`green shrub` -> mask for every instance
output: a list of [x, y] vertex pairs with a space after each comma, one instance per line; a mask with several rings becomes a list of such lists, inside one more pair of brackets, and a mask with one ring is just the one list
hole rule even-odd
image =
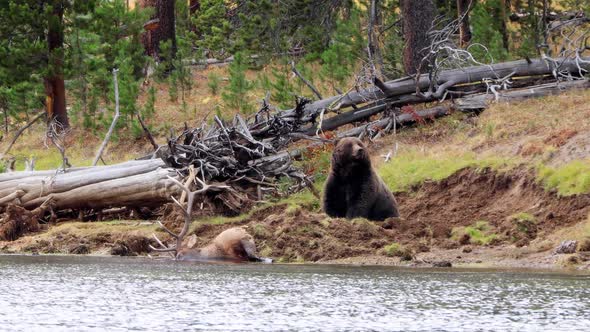
[[212, 72], [208, 74], [208, 80], [207, 85], [210, 91], [213, 95], [217, 95], [219, 91], [219, 87], [221, 82], [221, 77], [217, 74], [214, 72]]
[[408, 261], [413, 259], [413, 255], [412, 250], [395, 242], [391, 244], [384, 247], [383, 246], [383, 251], [386, 256], [393, 257], [399, 257], [403, 260], [407, 260]]
[[577, 160], [556, 168], [541, 165], [538, 168], [537, 176], [546, 190], [556, 190], [560, 195], [567, 196], [578, 194], [590, 193], [590, 160], [581, 161]]
[[481, 220], [483, 221], [478, 221], [474, 224], [470, 226], [464, 227], [459, 227], [453, 228], [451, 235], [454, 240], [458, 241], [466, 235], [469, 236], [469, 241], [471, 244], [482, 245], [487, 245], [492, 243], [498, 239], [498, 235], [491, 232], [491, 228], [488, 222]]

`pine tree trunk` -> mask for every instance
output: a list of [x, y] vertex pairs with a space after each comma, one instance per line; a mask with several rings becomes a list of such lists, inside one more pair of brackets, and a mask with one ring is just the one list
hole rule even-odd
[[[143, 8], [154, 8], [154, 14], [151, 19], [159, 19], [158, 27], [152, 31], [147, 31], [143, 39], [144, 46], [147, 54], [161, 60], [169, 57], [167, 56], [175, 57], [177, 48], [176, 42], [175, 21], [175, 1], [171, 0], [140, 0], [139, 5]], [[161, 54], [160, 43], [168, 40], [172, 40], [171, 54]]]
[[510, 1], [508, 0], [502, 0], [501, 3], [501, 14], [500, 12], [501, 18], [500, 17], [501, 23], [501, 31], [503, 43], [504, 48], [508, 51], [510, 51], [509, 38], [509, 36], [507, 24], [508, 16], [508, 12], [510, 12]]
[[402, 13], [405, 45], [403, 55], [404, 68], [408, 75], [412, 75], [420, 71], [421, 64], [426, 52], [423, 50], [430, 45], [430, 41], [428, 37], [428, 33], [435, 18], [435, 7], [432, 0], [401, 0], [401, 9]]
[[190, 0], [189, 5], [189, 11], [192, 16], [199, 8], [200, 10], [200, 0]]
[[458, 18], [461, 20], [459, 29], [460, 35], [460, 43], [463, 48], [471, 42], [472, 35], [470, 27], [469, 13], [473, 6], [473, 2], [476, 0], [457, 0], [457, 6]]
[[64, 54], [63, 43], [64, 39], [63, 22], [64, 7], [62, 2], [58, 1], [52, 1], [53, 10], [49, 17], [49, 21], [47, 33], [47, 39], [49, 55], [48, 65], [49, 67], [48, 74], [44, 79], [44, 83], [46, 95], [46, 106], [48, 117], [48, 123], [54, 120], [60, 124], [62, 129], [67, 129], [69, 124], [66, 107], [65, 84], [63, 70]]

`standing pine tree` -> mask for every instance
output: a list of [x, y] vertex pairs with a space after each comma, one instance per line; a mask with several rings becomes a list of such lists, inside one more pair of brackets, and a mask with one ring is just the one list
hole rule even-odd
[[472, 39], [472, 43], [482, 45], [483, 47], [476, 46], [471, 48], [472, 53], [476, 59], [486, 62], [496, 62], [508, 59], [508, 50], [505, 49], [501, 32], [501, 26], [502, 22], [496, 19], [501, 13], [502, 0], [489, 0], [484, 3], [480, 2], [475, 5], [471, 15], [471, 20], [473, 28]]
[[254, 87], [253, 83], [247, 79], [245, 73], [248, 67], [243, 54], [238, 52], [236, 53], [232, 62], [229, 67], [229, 83], [225, 88], [222, 94], [222, 98], [227, 108], [238, 111], [243, 114], [250, 114], [253, 110], [253, 106], [248, 101], [249, 99], [247, 95]]
[[[12, 108], [10, 100], [26, 98], [38, 101], [42, 99], [38, 93], [42, 88], [44, 96], [43, 101], [48, 117], [48, 121], [57, 121], [62, 129], [70, 126], [66, 106], [65, 78], [66, 70], [66, 53], [64, 43], [65, 33], [69, 28], [72, 21], [65, 17], [85, 14], [94, 8], [95, 1], [74, 2], [62, 0], [29, 1], [25, 0], [11, 0], [0, 2], [0, 85], [2, 90], [9, 91], [8, 105], [4, 108]], [[29, 85], [28, 89], [18, 92], [19, 88]]]
[[[175, 18], [175, 0], [140, 0], [139, 5], [143, 8], [153, 8], [154, 12], [154, 16], [152, 16], [153, 24], [154, 28], [150, 29], [146, 34], [143, 41], [147, 54], [161, 60], [166, 56], [175, 57], [177, 48], [176, 41]], [[170, 51], [165, 55], [160, 52], [160, 43], [166, 41], [170, 41], [171, 45]]]
[[406, 73], [410, 75], [419, 72], [423, 72], [427, 69], [422, 67], [422, 60], [426, 54], [426, 50], [430, 45], [430, 40], [428, 36], [428, 32], [432, 27], [435, 18], [436, 10], [432, 0], [401, 0], [401, 7], [403, 23], [403, 32], [405, 44], [404, 51], [404, 66]]

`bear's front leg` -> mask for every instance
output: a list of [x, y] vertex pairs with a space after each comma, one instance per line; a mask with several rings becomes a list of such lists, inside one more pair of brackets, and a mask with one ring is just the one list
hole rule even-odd
[[353, 203], [349, 205], [347, 210], [346, 213], [346, 218], [349, 219], [360, 218], [364, 218], [368, 219], [371, 209], [371, 204], [368, 203], [370, 202], [365, 202], [361, 200], [357, 200], [353, 201]]
[[342, 185], [339, 185], [337, 180], [331, 174], [327, 179], [324, 192], [323, 203], [323, 208], [326, 214], [331, 217], [337, 217], [341, 218], [346, 216], [347, 208], [346, 198], [345, 191]]

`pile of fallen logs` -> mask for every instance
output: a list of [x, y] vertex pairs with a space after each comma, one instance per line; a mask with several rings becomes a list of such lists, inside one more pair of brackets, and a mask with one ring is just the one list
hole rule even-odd
[[[419, 123], [458, 111], [479, 113], [494, 101], [506, 101], [550, 95], [569, 89], [590, 88], [590, 83], [582, 77], [590, 70], [590, 58], [577, 57], [573, 58], [525, 60], [442, 71], [435, 75], [426, 74], [385, 82], [375, 79], [373, 88], [353, 89], [340, 95], [315, 101], [298, 97], [294, 109], [283, 111], [274, 108], [265, 100], [260, 111], [248, 118], [237, 115], [229, 121], [215, 117], [211, 123], [204, 121], [193, 128], [185, 126], [181, 134], [172, 138], [147, 160], [138, 160], [110, 166], [82, 167], [56, 171], [15, 172], [0, 174], [0, 211], [5, 211], [9, 204], [31, 210], [41, 207], [54, 218], [65, 215], [82, 217], [124, 210], [135, 213], [146, 207], [158, 207], [169, 201], [171, 196], [180, 194], [179, 181], [186, 187], [199, 192], [196, 204], [212, 204], [223, 209], [216, 212], [237, 213], [253, 202], [263, 200], [270, 195], [295, 192], [309, 186], [312, 180], [293, 166], [293, 158], [301, 153], [301, 145], [295, 150], [287, 151], [291, 143], [303, 139], [315, 140], [315, 144], [330, 142], [321, 133], [347, 127], [334, 136], [361, 136], [372, 138], [413, 123]], [[421, 103], [431, 103], [427, 108], [410, 106]]]
[[[282, 123], [286, 128], [294, 129], [289, 133], [293, 139], [302, 138], [299, 134], [314, 135], [322, 131], [331, 131], [345, 125], [367, 120], [378, 114], [383, 114], [387, 117], [398, 116], [399, 124], [413, 123], [416, 116], [428, 117], [446, 114], [452, 109], [467, 111], [482, 111], [492, 101], [520, 99], [551, 95], [567, 89], [588, 87], [582, 76], [590, 71], [590, 57], [574, 57], [576, 58], [540, 59], [531, 59], [442, 71], [434, 78], [429, 74], [423, 74], [417, 77], [408, 77], [386, 82], [374, 78], [374, 87], [365, 89], [356, 89], [343, 94], [305, 104], [303, 108], [298, 107], [275, 114], [270, 120], [275, 123]], [[414, 104], [445, 101], [450, 100], [459, 106], [445, 106], [403, 116], [401, 107]], [[269, 122], [256, 119], [250, 126], [256, 138], [264, 138], [272, 135], [271, 127], [264, 125]], [[358, 135], [366, 125], [350, 131], [338, 136]]]

